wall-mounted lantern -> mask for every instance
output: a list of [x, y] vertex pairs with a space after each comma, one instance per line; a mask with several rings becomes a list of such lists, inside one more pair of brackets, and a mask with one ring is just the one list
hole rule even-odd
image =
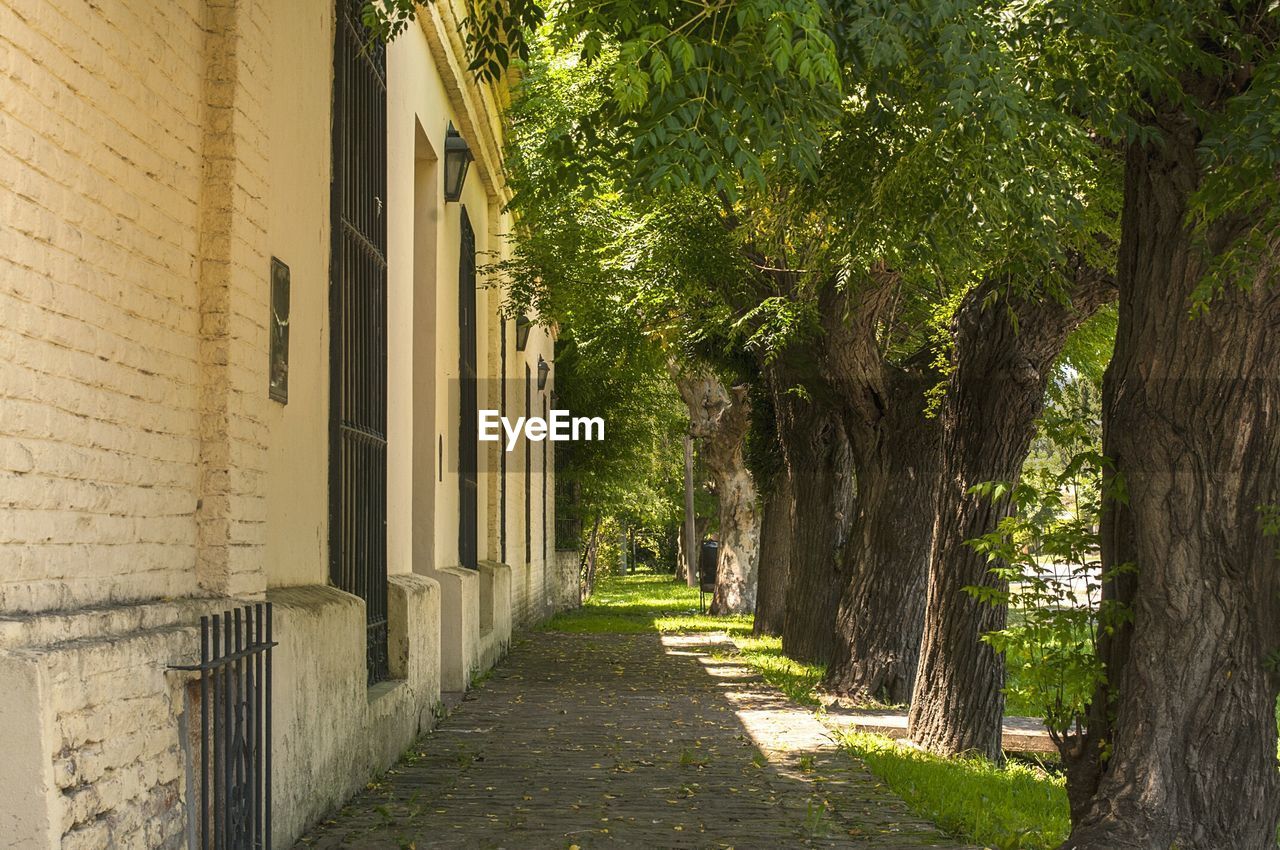
[[474, 158], [468, 145], [450, 121], [447, 127], [444, 148], [444, 197], [447, 202], [455, 202], [460, 200], [469, 165]]
[[545, 389], [549, 373], [551, 369], [550, 363], [540, 355], [538, 363], [538, 376], [537, 385], [540, 392]]
[[515, 342], [517, 351], [525, 351], [532, 326], [531, 320], [526, 315], [522, 314], [516, 317], [516, 331]]

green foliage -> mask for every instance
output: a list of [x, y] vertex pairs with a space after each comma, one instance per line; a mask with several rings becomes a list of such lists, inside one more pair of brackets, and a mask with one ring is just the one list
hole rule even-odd
[[998, 850], [1050, 850], [1059, 846], [1071, 831], [1064, 779], [1037, 766], [1011, 761], [1003, 768], [981, 759], [942, 758], [908, 747], [885, 737], [863, 733], [841, 735], [842, 746], [862, 761], [909, 805], [914, 813], [933, 821], [952, 836]]
[[[587, 528], [595, 515], [615, 517], [629, 526], [655, 532], [675, 526], [681, 506], [681, 442], [687, 417], [668, 374], [671, 362], [707, 362], [737, 380], [749, 366], [731, 335], [731, 309], [724, 296], [738, 292], [750, 274], [736, 241], [706, 197], [693, 190], [643, 202], [615, 182], [616, 175], [585, 152], [570, 164], [559, 157], [559, 144], [576, 122], [593, 113], [604, 97], [605, 61], [588, 66], [572, 55], [547, 53], [540, 48], [529, 63], [513, 113], [507, 162], [519, 237], [510, 259], [485, 269], [508, 290], [510, 312], [535, 311], [540, 321], [560, 327], [562, 344], [557, 352], [560, 400], [576, 414], [602, 416], [608, 438], [602, 443], [573, 445], [566, 453], [560, 481], [578, 488], [577, 512]], [[591, 178], [565, 182], [564, 170], [575, 163]]]
[[1280, 29], [1280, 6], [1258, 3], [1225, 4], [1209, 0], [1157, 4], [1143, 0], [1031, 0], [1025, 4], [1027, 28], [1038, 33], [1045, 47], [1039, 61], [1061, 97], [1061, 109], [1083, 115], [1100, 138], [1117, 143], [1161, 144], [1173, 129], [1190, 125], [1197, 131], [1198, 182], [1186, 219], [1200, 237], [1211, 266], [1188, 307], [1196, 311], [1208, 309], [1215, 293], [1228, 284], [1251, 285], [1260, 280], [1275, 280], [1274, 239], [1280, 227], [1280, 117], [1280, 58], [1276, 51]]
[[[526, 0], [469, 0], [463, 28], [473, 71], [484, 79], [496, 79], [515, 61], [528, 62], [540, 35], [549, 38], [553, 50], [572, 49], [583, 66], [601, 68], [601, 97], [588, 120], [574, 128], [573, 144], [613, 144], [632, 174], [646, 187], [679, 190], [691, 188], [734, 195], [743, 180], [763, 187], [766, 167], [777, 160], [802, 173], [815, 172], [822, 125], [838, 112], [841, 79], [821, 0], [738, 0], [734, 2], [692, 3], [674, 0], [569, 0], [552, 4]], [[416, 15], [415, 0], [389, 0], [364, 6], [365, 21], [379, 38], [395, 38]], [[597, 128], [614, 128], [622, 133], [599, 135]]]
[[[515, 302], [570, 324], [554, 295], [596, 287], [668, 350], [743, 375], [744, 353], [766, 362], [817, 332], [819, 292], [833, 285], [857, 294], [874, 287], [877, 270], [891, 270], [895, 293], [877, 334], [891, 360], [930, 350], [943, 357], [951, 313], [965, 291], [983, 279], [999, 275], [1012, 288], [1058, 298], [1065, 258], [1077, 254], [1098, 265], [1110, 265], [1119, 195], [1118, 156], [1095, 142], [1083, 118], [1062, 110], [1034, 57], [1043, 46], [1030, 34], [1020, 7], [965, 4], [832, 4], [828, 14], [805, 3], [746, 0], [715, 5], [660, 5], [642, 13], [623, 3], [557, 5], [539, 30], [522, 36], [528, 57], [511, 114], [513, 148], [508, 158], [522, 243], [530, 243], [507, 270]], [[746, 131], [716, 116], [743, 86], [736, 121], [776, 108], [785, 111]], [[683, 84], [707, 89], [683, 107], [664, 101]], [[684, 60], [700, 62], [706, 50], [706, 78], [680, 75]], [[783, 76], [780, 80], [743, 82], [755, 73]], [[815, 70], [829, 51], [834, 72]], [[678, 35], [655, 42], [663, 26]]]
[[1057, 739], [1083, 727], [1088, 705], [1106, 673], [1097, 651], [1100, 635], [1112, 632], [1131, 617], [1129, 610], [1115, 601], [1101, 599], [1101, 583], [1133, 568], [1124, 564], [1103, 572], [1098, 555], [1098, 530], [1105, 460], [1098, 449], [1101, 434], [1096, 421], [1081, 415], [1079, 410], [1051, 408], [1040, 422], [1041, 437], [1054, 451], [1038, 464], [1029, 464], [1016, 487], [994, 481], [976, 486], [973, 491], [992, 500], [1008, 499], [1014, 509], [992, 532], [969, 542], [975, 550], [988, 556], [991, 571], [1001, 579], [1000, 586], [965, 588], [972, 596], [988, 604], [1010, 606], [1012, 617], [1008, 627], [985, 634], [982, 639], [1019, 666], [1010, 672], [1006, 693], [1011, 704], [1032, 707]]
[[601, 417], [605, 423], [605, 440], [564, 443], [557, 456], [557, 490], [574, 493], [574, 500], [557, 508], [566, 510], [588, 531], [597, 516], [616, 519], [625, 525], [656, 530], [678, 521], [682, 474], [680, 441], [685, 427], [684, 408], [664, 372], [662, 363], [649, 347], [622, 348], [586, 345], [568, 328], [557, 345], [557, 405], [577, 416]]
[[836, 41], [843, 57], [849, 95], [840, 127], [823, 153], [833, 179], [823, 185], [847, 212], [852, 251], [867, 265], [882, 262], [917, 286], [964, 285], [995, 271], [1028, 281], [1075, 249], [1100, 267], [1110, 264], [1106, 239], [1119, 235], [1114, 224], [1119, 202], [1117, 157], [1091, 139], [1090, 128], [1076, 113], [1062, 109], [1041, 59], [1044, 33], [1030, 23], [1027, 4], [955, 2], [929, 3], [836, 3]]
[[1280, 505], [1270, 504], [1259, 506], [1258, 510], [1262, 527], [1262, 531], [1265, 536], [1276, 537], [1280, 537]]

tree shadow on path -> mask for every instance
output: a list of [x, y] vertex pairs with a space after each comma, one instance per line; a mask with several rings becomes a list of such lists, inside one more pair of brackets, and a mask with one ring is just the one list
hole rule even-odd
[[931, 824], [916, 817], [884, 785], [838, 747], [810, 710], [796, 705], [725, 654], [724, 635], [574, 634], [539, 632], [519, 640], [506, 661], [435, 730], [418, 741], [399, 764], [298, 845], [313, 848], [561, 848], [576, 847], [711, 848], [845, 847], [884, 850], [930, 847], [957, 848]]

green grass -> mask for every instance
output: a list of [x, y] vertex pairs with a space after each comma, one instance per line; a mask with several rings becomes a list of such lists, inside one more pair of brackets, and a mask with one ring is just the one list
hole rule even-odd
[[842, 743], [874, 772], [919, 815], [928, 818], [949, 834], [999, 850], [1050, 850], [1059, 846], [1068, 836], [1070, 828], [1066, 793], [1063, 780], [1036, 766], [1012, 761], [1002, 768], [982, 759], [948, 759], [924, 753], [882, 736], [860, 733], [842, 735]]
[[559, 614], [542, 627], [547, 630], [572, 633], [598, 633], [631, 634], [650, 632], [666, 634], [687, 634], [723, 632], [736, 644], [737, 651], [724, 655], [757, 671], [764, 680], [801, 704], [816, 706], [815, 687], [822, 677], [824, 668], [795, 661], [782, 654], [780, 639], [772, 637], [753, 637], [751, 616], [715, 616], [699, 613], [698, 591], [665, 575], [639, 573], [626, 576], [603, 577], [594, 594], [578, 609]]
[[793, 701], [808, 706], [817, 707], [819, 703], [815, 691], [825, 672], [822, 666], [797, 661], [786, 656], [782, 652], [781, 639], [776, 637], [735, 637], [734, 641], [738, 651], [733, 657], [757, 671], [765, 681], [782, 691]]

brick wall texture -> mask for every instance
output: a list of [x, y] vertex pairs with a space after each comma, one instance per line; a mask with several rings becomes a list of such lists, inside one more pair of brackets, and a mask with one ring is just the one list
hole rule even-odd
[[269, 10], [233, 0], [100, 0], [4, 0], [0, 8], [0, 244], [0, 611], [46, 611], [95, 603], [190, 595], [203, 590], [251, 594], [261, 589], [263, 427], [266, 331], [262, 105], [268, 71], [263, 44]]
[[79, 642], [45, 651], [51, 675], [50, 703], [55, 706], [53, 768], [58, 797], [56, 830], [62, 834], [61, 850], [94, 850], [109, 847], [185, 848], [187, 818], [182, 804], [184, 759], [178, 717], [184, 706], [183, 680], [165, 671], [156, 658], [179, 658], [183, 644], [191, 641], [180, 629], [134, 632], [111, 642]]

